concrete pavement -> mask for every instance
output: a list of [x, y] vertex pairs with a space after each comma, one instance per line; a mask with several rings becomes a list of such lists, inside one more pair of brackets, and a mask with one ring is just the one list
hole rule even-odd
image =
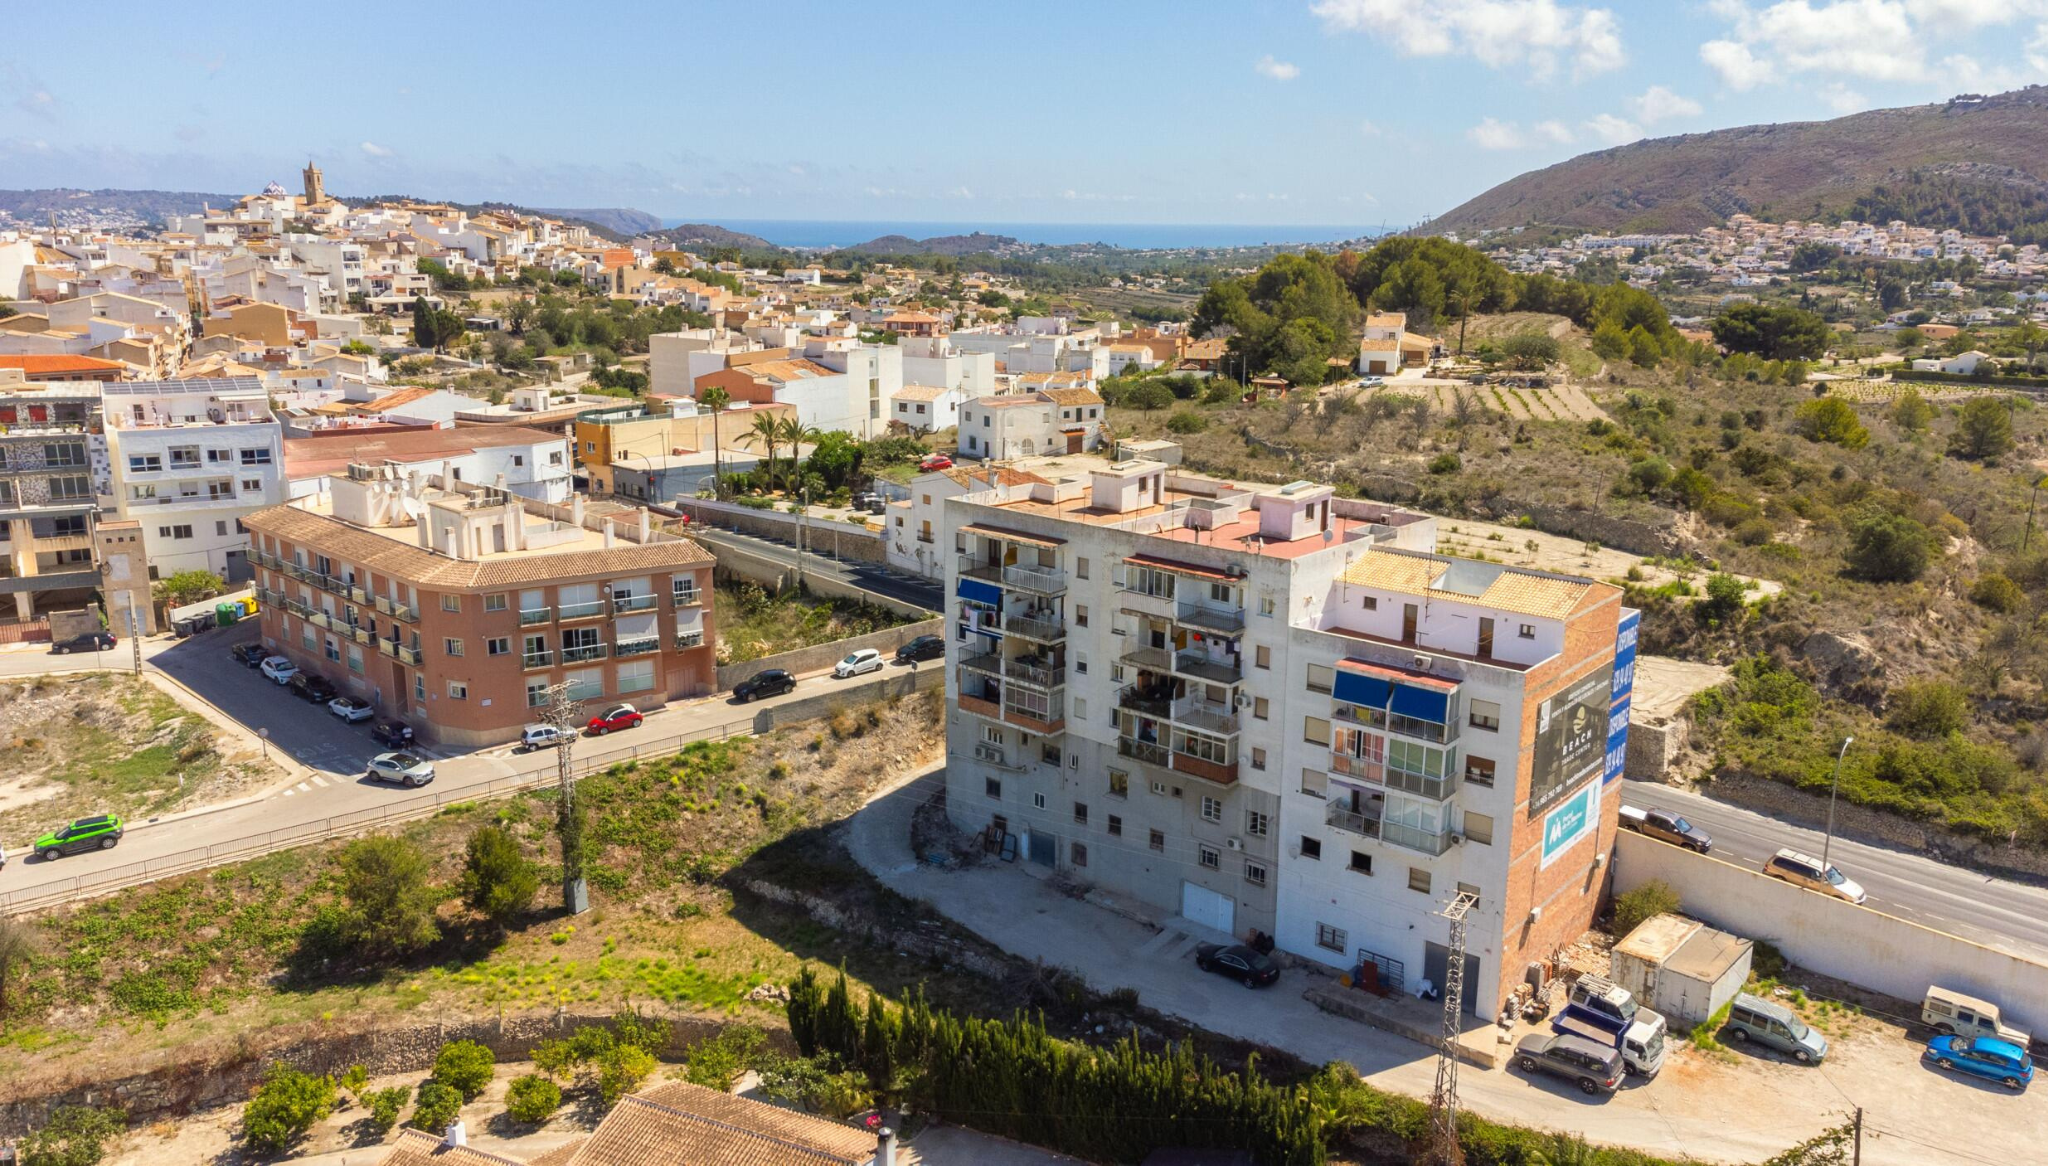
[[[935, 612], [944, 608], [944, 593], [941, 584], [892, 571], [882, 565], [830, 558], [813, 552], [807, 552], [800, 557], [805, 574], [829, 576], [851, 585]], [[723, 542], [757, 556], [795, 567], [798, 561], [798, 554], [793, 544], [717, 527], [700, 526], [693, 535], [714, 544]]]

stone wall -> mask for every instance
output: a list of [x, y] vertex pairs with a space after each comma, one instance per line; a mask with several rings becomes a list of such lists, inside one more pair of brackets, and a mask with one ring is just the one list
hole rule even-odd
[[1691, 722], [1686, 716], [1656, 723], [1631, 720], [1627, 739], [1624, 771], [1628, 778], [1640, 780], [1661, 780], [1671, 769], [1677, 758], [1685, 752], [1690, 740]]
[[945, 669], [936, 661], [914, 673], [907, 668], [898, 669], [877, 687], [866, 686], [849, 687], [826, 691], [804, 699], [764, 708], [755, 714], [755, 733], [764, 734], [778, 727], [826, 716], [841, 709], [870, 703], [875, 700], [909, 696], [916, 692], [943, 688], [945, 680]]
[[[1836, 804], [1836, 834], [1872, 844], [1893, 847], [1930, 856], [1949, 864], [1990, 872], [2048, 879], [2048, 854], [1961, 834], [1933, 823], [1919, 822], [1841, 800]], [[1778, 782], [1741, 773], [1722, 773], [1701, 788], [1708, 795], [1776, 818], [1815, 829], [1825, 828], [1828, 799]], [[1636, 730], [1631, 726], [1631, 745]]]
[[[794, 674], [800, 674], [830, 666], [851, 652], [865, 648], [876, 648], [888, 656], [919, 635], [940, 633], [945, 625], [942, 619], [935, 618], [864, 635], [793, 650], [747, 662], [726, 665], [718, 667], [716, 683], [718, 691], [729, 691], [744, 680], [770, 668], [782, 668]], [[935, 671], [944, 672], [943, 661], [926, 662]]]
[[[795, 573], [790, 563], [753, 552], [731, 541], [720, 540], [716, 532], [700, 532], [697, 540], [717, 557], [713, 580], [720, 582], [739, 580], [753, 583], [778, 594], [796, 584]], [[881, 607], [904, 617], [922, 620], [932, 615], [930, 611], [917, 605], [873, 592], [829, 575], [812, 572], [805, 574], [803, 581], [805, 592], [831, 597], [848, 599]]]

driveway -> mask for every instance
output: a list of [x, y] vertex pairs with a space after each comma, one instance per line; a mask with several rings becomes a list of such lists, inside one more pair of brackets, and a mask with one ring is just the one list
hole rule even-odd
[[[1918, 1064], [1919, 1046], [1890, 1029], [1840, 1039], [1827, 1065], [1813, 1070], [1758, 1056], [1739, 1055], [1733, 1064], [1715, 1061], [1674, 1039], [1668, 1065], [1654, 1082], [1631, 1085], [1606, 1100], [1588, 1100], [1553, 1078], [1532, 1079], [1511, 1068], [1459, 1071], [1461, 1097], [1466, 1107], [1493, 1120], [1575, 1132], [1595, 1142], [1625, 1145], [1675, 1158], [1736, 1162], [1761, 1161], [1841, 1120], [1854, 1106], [1864, 1106], [1874, 1132], [1866, 1136], [1865, 1161], [1873, 1166], [1940, 1166], [2036, 1160], [2038, 1131], [2048, 1128], [2048, 1090], [2015, 1097], [1931, 1072]], [[856, 860], [894, 890], [921, 900], [1009, 952], [1067, 967], [1098, 991], [1135, 987], [1143, 1004], [1214, 1032], [1282, 1048], [1312, 1063], [1347, 1060], [1376, 1088], [1425, 1099], [1434, 1085], [1434, 1053], [1417, 1043], [1322, 1012], [1301, 997], [1311, 973], [1292, 969], [1272, 988], [1255, 992], [1193, 968], [1186, 921], [1165, 919], [1163, 931], [1059, 893], [1017, 867], [995, 863], [952, 872], [918, 864], [909, 848], [909, 821], [916, 806], [943, 786], [943, 770], [911, 774], [879, 794], [846, 825], [846, 841]], [[1953, 1149], [1960, 1128], [1971, 1132]]]
[[231, 647], [256, 640], [261, 630], [254, 620], [173, 643], [149, 657], [149, 664], [260, 737], [267, 729], [269, 749], [281, 753], [313, 775], [323, 775], [323, 779], [351, 779], [362, 775], [370, 758], [384, 749], [368, 737], [368, 721], [352, 725], [342, 721], [321, 704], [309, 703], [228, 655]]

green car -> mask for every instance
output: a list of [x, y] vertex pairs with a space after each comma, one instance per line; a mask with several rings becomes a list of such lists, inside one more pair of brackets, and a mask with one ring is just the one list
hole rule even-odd
[[77, 820], [64, 827], [35, 839], [33, 850], [40, 859], [49, 860], [60, 856], [88, 850], [113, 848], [125, 832], [123, 820], [117, 816], [107, 815]]

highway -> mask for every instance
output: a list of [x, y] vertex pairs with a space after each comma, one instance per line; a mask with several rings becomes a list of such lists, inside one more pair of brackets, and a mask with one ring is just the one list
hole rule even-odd
[[[1844, 839], [1836, 836], [1829, 857], [1831, 862], [1867, 890], [1869, 908], [2032, 959], [2048, 960], [2048, 889], [1991, 876], [1916, 854]], [[1662, 808], [1680, 813], [1713, 839], [1712, 857], [1757, 869], [1779, 848], [1790, 847], [1818, 857], [1822, 850], [1822, 831], [1786, 823], [1704, 796], [1653, 783], [1623, 781], [1624, 801], [1633, 806]]]

